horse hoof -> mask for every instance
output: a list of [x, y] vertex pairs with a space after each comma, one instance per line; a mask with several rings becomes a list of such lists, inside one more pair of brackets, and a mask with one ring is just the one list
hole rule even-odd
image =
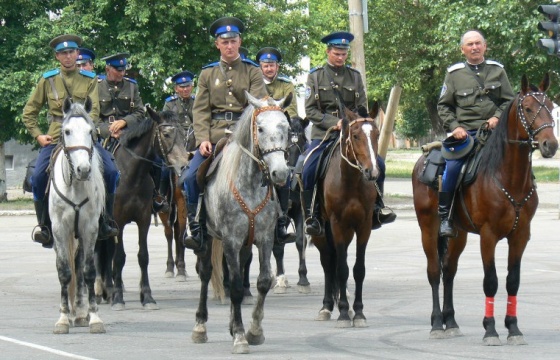
[[147, 303], [143, 305], [143, 309], [146, 310], [158, 310], [160, 309], [158, 305], [155, 303]]
[[528, 343], [527, 343], [522, 335], [517, 335], [515, 336], [508, 336], [507, 340], [507, 344], [510, 345], [528, 345]]
[[311, 293], [311, 289], [309, 285], [298, 285], [298, 292], [301, 294], [307, 294]]
[[164, 278], [172, 278], [174, 277], [174, 273], [171, 271], [166, 271], [164, 276], [166, 277]]
[[193, 329], [193, 331], [191, 337], [193, 343], [206, 343], [208, 340], [205, 324], [196, 324]]
[[187, 280], [187, 275], [177, 275], [175, 278], [176, 282], [186, 282]]
[[102, 303], [103, 299], [104, 298], [100, 295], [96, 295], [95, 297], [95, 301], [97, 305], [100, 305]]
[[55, 327], [53, 331], [54, 334], [68, 334], [69, 332], [69, 324], [55, 324]]
[[462, 331], [461, 333], [460, 329], [455, 327], [456, 328], [450, 328], [445, 330], [445, 336], [448, 337], [454, 337], [463, 336]]
[[500, 340], [499, 341], [499, 337], [491, 336], [492, 337], [487, 337], [483, 339], [484, 345], [489, 346], [501, 346], [502, 344]]
[[323, 309], [321, 309], [317, 317], [314, 319], [317, 321], [329, 321], [331, 318], [331, 312], [327, 310]]
[[337, 328], [348, 328], [352, 327], [352, 321], [350, 320], [337, 320], [336, 327]]
[[353, 324], [354, 327], [357, 328], [366, 328], [368, 327], [366, 319], [354, 319]]
[[234, 342], [232, 350], [233, 355], [234, 354], [248, 354], [249, 352], [249, 345], [244, 335], [238, 335], [234, 336]]
[[253, 296], [244, 296], [242, 301], [242, 305], [254, 305], [254, 300]]
[[91, 334], [101, 334], [106, 333], [106, 331], [103, 323], [91, 323], [93, 324], [89, 325], [89, 330]]
[[111, 306], [111, 310], [116, 311], [121, 311], [125, 310], [125, 304], [121, 303], [116, 303]]
[[432, 330], [430, 333], [429, 339], [444, 339], [448, 337], [446, 334], [447, 333], [443, 330]]
[[287, 292], [287, 288], [285, 287], [275, 286], [273, 292], [275, 294], [286, 294]]
[[89, 325], [89, 320], [85, 318], [76, 318], [74, 321], [74, 327], [88, 327]]
[[249, 345], [259, 345], [263, 344], [265, 340], [265, 337], [261, 330], [260, 334], [252, 334], [251, 331], [248, 331], [246, 335], [246, 338]]

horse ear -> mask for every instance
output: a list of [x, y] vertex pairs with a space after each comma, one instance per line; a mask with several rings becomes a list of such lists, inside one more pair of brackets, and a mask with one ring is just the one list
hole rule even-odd
[[345, 118], [351, 120], [355, 119], [356, 118], [356, 114], [348, 109], [346, 106], [344, 109], [344, 114], [346, 115], [342, 118]]
[[63, 113], [67, 113], [69, 112], [71, 107], [73, 103], [72, 99], [70, 97], [66, 97], [64, 100], [63, 107]]
[[88, 96], [87, 95], [86, 100], [84, 106], [85, 111], [88, 113], [90, 113], [92, 109], [93, 103], [90, 97]]
[[374, 101], [373, 105], [372, 103], [372, 108], [370, 109], [369, 116], [370, 118], [374, 119], [378, 116], [380, 107], [378, 101]]
[[521, 84], [521, 91], [522, 93], [526, 93], [529, 92], [529, 82], [527, 77], [526, 74], [523, 74]]
[[279, 106], [283, 108], [284, 109], [288, 107], [291, 103], [293, 99], [293, 93], [291, 92], [282, 100], [284, 101], [281, 101]]
[[368, 113], [366, 107], [360, 105], [357, 109], [357, 112], [360, 117], [364, 118], [368, 117]]
[[158, 113], [152, 109], [150, 105], [148, 103], [146, 106], [146, 110], [152, 120], [153, 120], [159, 124], [161, 123], [161, 119]]
[[261, 104], [260, 104], [258, 99], [252, 96], [249, 92], [245, 90], [245, 95], [247, 99], [248, 102], [256, 108], [262, 107], [261, 106]]
[[549, 89], [550, 83], [550, 77], [548, 72], [546, 72], [544, 77], [539, 86], [539, 89], [542, 91], [540, 92], [545, 92]]

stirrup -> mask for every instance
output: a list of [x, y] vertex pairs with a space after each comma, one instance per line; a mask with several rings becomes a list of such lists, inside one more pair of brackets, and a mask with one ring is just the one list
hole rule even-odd
[[[169, 204], [165, 198], [166, 197], [160, 196], [162, 195], [158, 195], [153, 197], [153, 199], [152, 208], [154, 213], [157, 213], [161, 212], [165, 213], [169, 212], [170, 208]], [[161, 201], [157, 201], [160, 200], [161, 198]]]
[[[35, 242], [39, 243], [45, 248], [52, 248], [54, 244], [54, 239], [50, 230], [47, 226], [36, 225], [33, 229], [32, 232], [32, 240]], [[40, 231], [35, 231], [38, 227]]]
[[310, 217], [305, 220], [305, 232], [307, 235], [316, 236], [320, 236], [324, 235], [323, 227], [318, 219], [314, 217]]
[[457, 236], [457, 233], [454, 228], [452, 224], [449, 220], [445, 219], [441, 221], [439, 231], [440, 236], [445, 237], [452, 237], [452, 238]]

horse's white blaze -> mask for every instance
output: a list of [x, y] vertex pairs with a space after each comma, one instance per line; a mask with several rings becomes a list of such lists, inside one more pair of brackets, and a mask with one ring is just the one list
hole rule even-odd
[[[83, 130], [90, 127], [86, 119], [79, 117], [72, 117], [69, 121], [65, 123], [61, 134], [64, 138], [65, 144], [66, 147], [81, 146], [92, 148], [93, 142], [90, 132]], [[91, 165], [89, 153], [86, 149], [78, 149], [69, 151], [69, 156], [74, 166], [75, 177], [79, 180], [88, 180], [91, 173]], [[64, 134], [68, 131], [68, 135]]]
[[377, 178], [379, 174], [379, 170], [376, 157], [371, 140], [371, 134], [373, 130], [373, 126], [367, 123], [362, 125], [362, 130], [365, 134], [368, 140], [368, 147], [370, 154], [371, 161], [373, 166], [372, 175]]

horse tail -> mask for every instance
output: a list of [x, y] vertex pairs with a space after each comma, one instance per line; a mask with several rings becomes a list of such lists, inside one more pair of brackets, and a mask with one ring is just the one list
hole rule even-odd
[[223, 246], [222, 242], [216, 239], [212, 239], [212, 248], [211, 261], [212, 267], [211, 282], [214, 293], [214, 298], [219, 299], [222, 304], [226, 303], [225, 302], [225, 292], [223, 284], [223, 267], [222, 263], [223, 255]]
[[77, 240], [72, 236], [71, 240], [67, 241], [68, 253], [69, 259], [68, 259], [71, 272], [71, 279], [68, 288], [68, 297], [70, 309], [72, 314], [75, 314], [76, 306], [75, 306], [77, 291], [77, 283], [76, 264], [76, 260]]

